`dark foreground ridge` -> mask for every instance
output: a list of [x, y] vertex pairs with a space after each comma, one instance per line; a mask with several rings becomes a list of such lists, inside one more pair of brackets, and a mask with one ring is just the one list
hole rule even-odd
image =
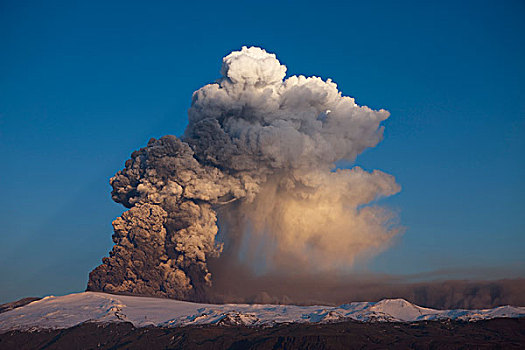
[[35, 331], [31, 332], [11, 331], [0, 335], [0, 349], [176, 349], [326, 349], [412, 349], [525, 349], [525, 319], [494, 319], [477, 322], [449, 322], [427, 321], [415, 323], [371, 323], [349, 322], [333, 324], [290, 324], [267, 328], [256, 328], [233, 326], [210, 326], [171, 328], [150, 327], [146, 328], [136, 328], [130, 323], [109, 323], [105, 324], [85, 323], [68, 329]]

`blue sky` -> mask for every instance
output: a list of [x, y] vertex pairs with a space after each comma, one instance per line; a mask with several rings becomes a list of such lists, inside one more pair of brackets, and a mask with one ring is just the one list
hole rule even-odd
[[525, 140], [525, 5], [524, 1], [322, 2], [287, 1], [241, 2], [159, 2], [146, 6], [144, 2], [132, 1], [1, 1], [0, 10], [0, 149], [2, 153], [0, 215], [0, 303], [30, 295], [62, 294], [85, 289], [88, 273], [111, 248], [111, 223], [124, 209], [111, 201], [108, 180], [123, 164], [133, 150], [145, 145], [150, 137], [183, 133], [193, 91], [218, 78], [222, 56], [245, 45], [257, 45], [275, 53], [288, 68], [288, 75], [299, 74], [332, 78], [344, 94], [355, 97], [358, 104], [390, 110], [392, 117], [385, 122], [385, 140], [359, 157], [356, 163], [368, 170], [380, 169], [395, 176], [403, 192], [383, 202], [398, 211], [406, 232], [393, 247], [370, 262], [365, 268], [377, 273], [414, 274], [436, 271], [447, 277], [476, 278], [525, 277]]

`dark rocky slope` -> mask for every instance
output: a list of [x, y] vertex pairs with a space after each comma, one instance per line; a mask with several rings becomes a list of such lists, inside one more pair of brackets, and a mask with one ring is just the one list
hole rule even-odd
[[129, 323], [114, 323], [104, 324], [87, 323], [67, 329], [28, 332], [12, 331], [0, 335], [0, 349], [158, 349], [308, 349], [480, 349], [525, 349], [525, 319], [494, 319], [480, 322], [443, 322], [393, 323], [369, 323], [349, 322], [334, 324], [291, 324], [268, 328], [213, 326], [173, 328], [136, 328]]
[[42, 299], [39, 297], [27, 297], [19, 300], [3, 304], [0, 305], [0, 313], [6, 312], [13, 309], [24, 306], [34, 301]]

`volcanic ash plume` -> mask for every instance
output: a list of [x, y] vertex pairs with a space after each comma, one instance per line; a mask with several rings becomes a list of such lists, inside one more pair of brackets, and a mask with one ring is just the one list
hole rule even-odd
[[168, 136], [150, 140], [146, 147], [134, 152], [125, 165], [111, 180], [113, 199], [130, 209], [113, 222], [115, 245], [108, 258], [90, 274], [88, 290], [170, 297], [205, 301], [207, 290], [214, 280], [208, 269], [208, 259], [237, 261], [261, 273], [278, 271], [282, 273], [335, 271], [350, 267], [357, 258], [368, 256], [384, 249], [399, 231], [390, 212], [373, 204], [376, 199], [398, 193], [399, 187], [392, 176], [376, 170], [370, 173], [358, 167], [334, 171], [336, 160], [352, 160], [366, 148], [373, 147], [381, 140], [383, 129], [379, 124], [390, 115], [386, 110], [375, 111], [365, 106], [358, 106], [353, 98], [341, 95], [335, 83], [315, 77], [293, 76], [285, 79], [286, 68], [271, 54], [257, 47], [241, 49], [224, 57], [219, 81], [196, 90], [189, 113], [189, 123], [183, 137]]

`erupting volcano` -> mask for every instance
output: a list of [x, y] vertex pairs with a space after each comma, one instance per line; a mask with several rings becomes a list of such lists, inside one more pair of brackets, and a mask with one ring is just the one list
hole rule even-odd
[[112, 199], [130, 209], [113, 222], [115, 245], [107, 258], [90, 275], [88, 290], [204, 301], [215, 276], [210, 272], [209, 260], [214, 259], [216, 265], [237, 263], [259, 274], [278, 272], [291, 275], [299, 271], [304, 275], [346, 270], [358, 259], [368, 257], [385, 249], [401, 230], [392, 212], [375, 204], [376, 199], [397, 193], [401, 189], [392, 176], [378, 170], [369, 172], [360, 168], [338, 169], [335, 162], [343, 160], [352, 162], [364, 149], [378, 145], [383, 133], [381, 122], [390, 117], [388, 112], [357, 105], [353, 98], [342, 95], [334, 82], [316, 77], [292, 76], [285, 78], [286, 68], [274, 55], [256, 47], [243, 47], [241, 51], [232, 52], [223, 59], [220, 79], [195, 91], [189, 113], [189, 123], [182, 138], [170, 135], [150, 140], [146, 147], [132, 153], [124, 168], [111, 178]]

